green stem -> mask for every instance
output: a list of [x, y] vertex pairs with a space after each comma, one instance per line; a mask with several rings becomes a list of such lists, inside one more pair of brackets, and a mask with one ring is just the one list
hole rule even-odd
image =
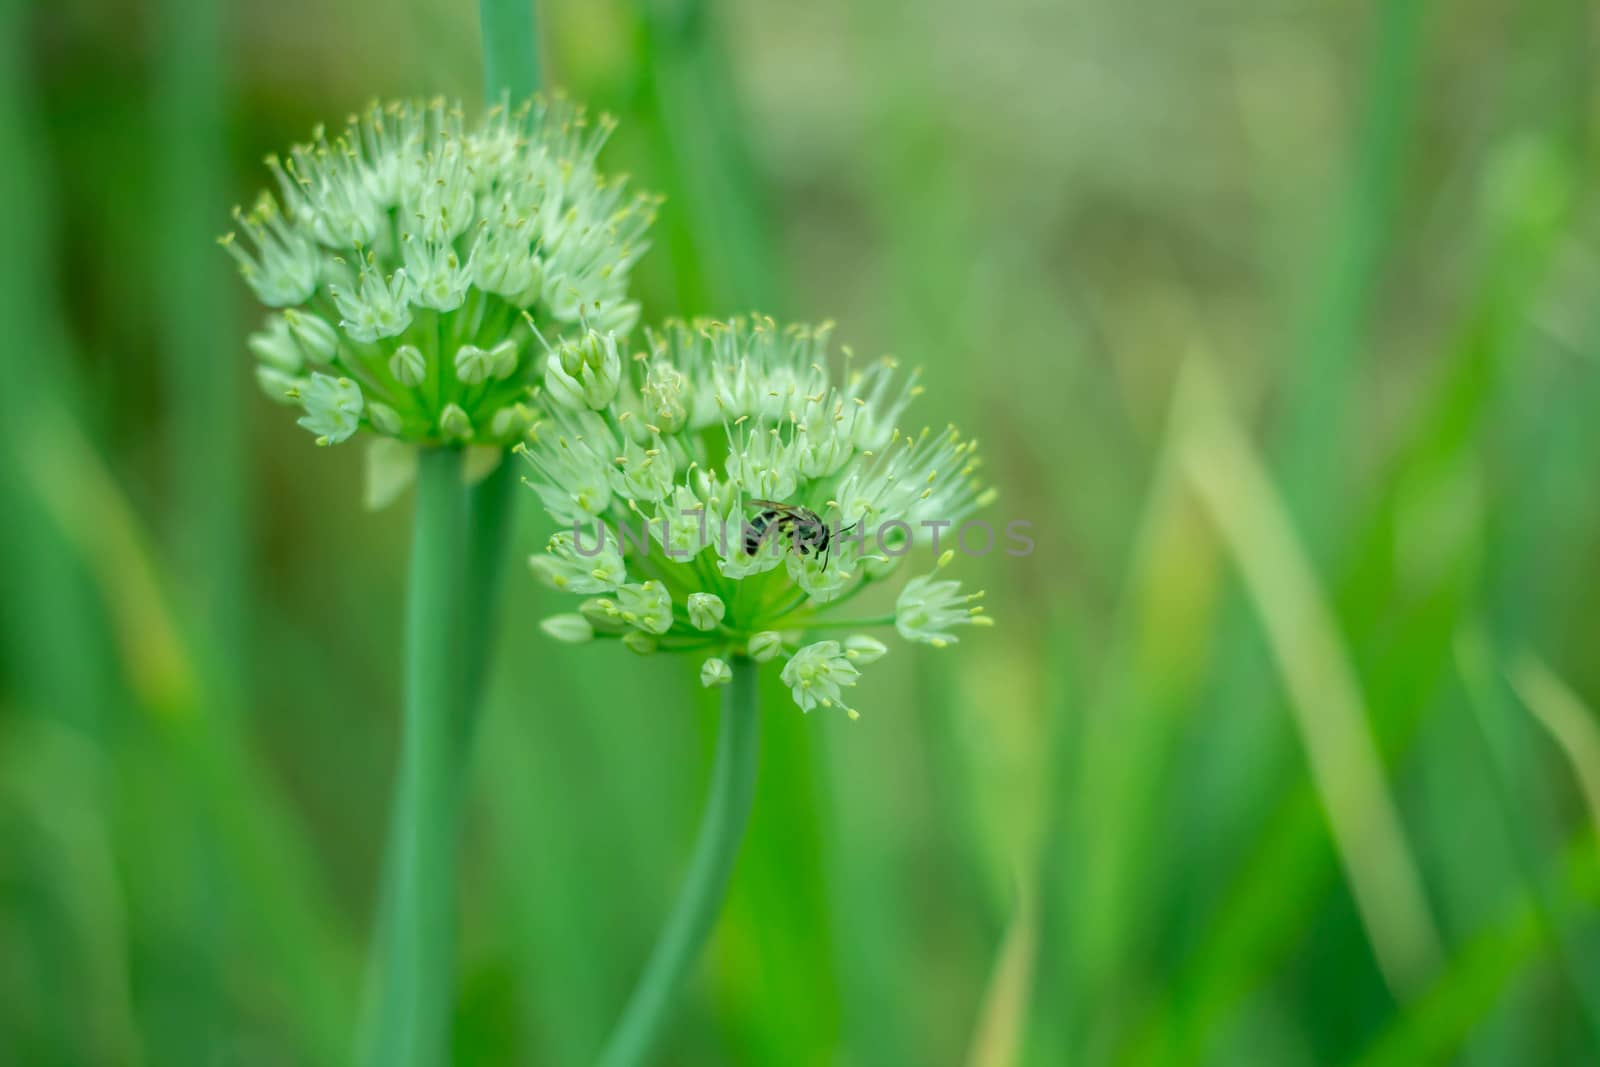
[[466, 700], [459, 738], [465, 760], [479, 718], [493, 650], [502, 566], [515, 501], [514, 490], [518, 484], [516, 456], [504, 453], [498, 466], [480, 483], [468, 492], [469, 524], [466, 587], [466, 609], [463, 622], [466, 645], [465, 691]]
[[461, 485], [461, 455], [454, 449], [429, 449], [420, 456], [407, 607], [404, 731], [395, 799], [394, 850], [388, 865], [390, 914], [379, 939], [378, 998], [374, 1028], [364, 1045], [366, 1062], [377, 1067], [444, 1064], [448, 1056], [453, 991], [457, 837], [461, 770], [456, 733], [465, 698], [461, 566], [466, 544], [466, 497]]
[[[514, 464], [508, 455], [483, 483], [463, 495], [460, 487], [460, 456], [452, 451], [426, 451], [418, 477], [416, 545], [414, 550], [408, 643], [416, 640], [422, 596], [419, 576], [424, 567], [424, 516], [446, 505], [451, 511], [448, 552], [430, 552], [437, 595], [460, 589], [459, 628], [454, 628], [457, 713], [427, 724], [445, 734], [437, 750], [426, 752], [425, 769], [430, 788], [439, 787], [437, 817], [445, 820], [447, 857], [450, 866], [434, 868], [448, 873], [447, 916], [453, 907], [455, 834], [473, 736], [489, 674], [498, 583], [508, 529], [513, 513]], [[369, 1063], [387, 1063], [397, 1040], [396, 1012], [405, 1012], [409, 994], [396, 972], [396, 963], [415, 953], [417, 916], [406, 911], [418, 903], [415, 876], [417, 818], [434, 819], [416, 808], [419, 796], [393, 807], [388, 828], [373, 955], [381, 963], [369, 999], [362, 1047]], [[480, 0], [485, 72], [485, 100], [494, 105], [504, 92], [514, 100], [529, 96], [538, 85], [539, 72], [532, 0]], [[442, 981], [428, 1010], [444, 1010], [442, 1032], [448, 1035], [448, 1007], [452, 1000], [448, 967], [435, 968], [430, 980]], [[420, 667], [413, 644], [408, 651], [407, 756], [412, 740], [413, 685]], [[437, 335], [436, 366], [442, 371], [446, 349], [441, 318]], [[416, 1063], [444, 1055], [443, 1045], [432, 1051], [421, 1045]], [[464, 589], [449, 566], [465, 558]], [[447, 917], [443, 931], [447, 964], [453, 943]], [[435, 413], [443, 402], [438, 392], [432, 401]], [[448, 504], [434, 504], [448, 495]]]
[[540, 78], [533, 0], [480, 0], [479, 10], [483, 45], [486, 97], [491, 104], [497, 103], [502, 93], [508, 94], [513, 105], [538, 89]]
[[805, 618], [790, 620], [781, 620], [772, 627], [779, 630], [799, 629], [809, 631], [846, 628], [853, 629], [868, 629], [895, 625], [895, 616], [891, 614], [872, 618], [858, 619], [833, 619]]
[[644, 1062], [664, 1022], [679, 984], [691, 969], [721, 910], [752, 802], [758, 757], [759, 724], [755, 665], [745, 657], [732, 660], [733, 679], [725, 691], [709, 799], [703, 815], [689, 871], [645, 969], [600, 1059], [601, 1067], [633, 1067]]

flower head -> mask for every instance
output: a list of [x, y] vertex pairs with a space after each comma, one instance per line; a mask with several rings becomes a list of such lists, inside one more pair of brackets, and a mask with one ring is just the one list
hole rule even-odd
[[274, 311], [248, 345], [259, 360], [258, 379], [270, 396], [303, 408], [302, 423], [326, 445], [346, 440], [361, 429], [415, 443], [505, 445], [518, 441], [534, 419], [529, 388], [545, 375], [546, 344], [573, 335], [579, 353], [572, 388], [588, 402], [604, 401], [606, 379], [618, 371], [597, 331], [628, 331], [638, 310], [627, 298], [628, 273], [643, 251], [656, 201], [597, 171], [596, 157], [612, 126], [608, 118], [596, 122], [563, 98], [535, 98], [515, 107], [497, 106], [475, 121], [445, 101], [374, 103], [334, 137], [318, 129], [309, 142], [267, 160], [276, 180], [277, 194], [263, 192], [252, 210], [234, 212], [240, 230], [221, 239], [255, 294]]
[[[709, 656], [702, 678], [709, 685], [725, 681], [725, 656], [784, 660], [782, 675], [800, 708], [845, 707], [841, 693], [888, 648], [860, 629], [893, 625], [909, 640], [947, 645], [951, 625], [982, 620], [953, 580], [912, 579], [888, 618], [856, 619], [847, 614], [846, 602], [874, 595], [893, 573], [899, 557], [949, 523], [959, 522], [989, 497], [976, 480], [976, 445], [952, 430], [903, 433], [901, 423], [918, 392], [917, 377], [887, 358], [861, 367], [845, 348], [842, 371], [833, 369], [828, 327], [779, 326], [758, 317], [724, 322], [675, 323], [647, 335], [647, 351], [624, 358], [613, 336], [597, 335], [551, 353], [544, 372], [548, 416], [519, 448], [534, 469], [529, 481], [551, 515], [566, 527], [533, 562], [535, 573], [556, 588], [593, 596], [579, 609], [599, 637], [620, 637], [636, 651], [698, 650]], [[803, 642], [814, 631], [844, 631], [838, 638]]]

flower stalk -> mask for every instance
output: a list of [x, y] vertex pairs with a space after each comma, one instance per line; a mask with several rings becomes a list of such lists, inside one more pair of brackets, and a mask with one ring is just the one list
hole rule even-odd
[[733, 677], [723, 690], [722, 710], [708, 802], [701, 821], [690, 867], [677, 899], [629, 1001], [599, 1060], [602, 1067], [633, 1067], [645, 1061], [661, 1029], [679, 986], [694, 964], [721, 910], [751, 808], [758, 761], [759, 731], [756, 665], [744, 657], [734, 657], [729, 665]]
[[457, 837], [463, 762], [457, 736], [466, 692], [460, 568], [466, 543], [467, 499], [461, 483], [461, 453], [453, 449], [425, 449], [420, 456], [406, 619], [406, 655], [403, 736], [395, 802], [394, 851], [387, 866], [389, 915], [380, 928], [377, 1013], [365, 1049], [365, 1061], [375, 1067], [403, 1067], [447, 1063], [453, 996]]

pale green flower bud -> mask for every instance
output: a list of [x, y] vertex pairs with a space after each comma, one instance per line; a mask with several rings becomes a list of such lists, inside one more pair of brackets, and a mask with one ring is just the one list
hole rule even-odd
[[657, 651], [658, 641], [653, 635], [637, 630], [632, 630], [622, 636], [621, 641], [628, 649], [640, 655], [650, 655]]
[[507, 440], [522, 437], [533, 424], [535, 416], [533, 410], [523, 403], [517, 402], [504, 406], [491, 417], [490, 424], [491, 434], [498, 439]]
[[389, 370], [398, 383], [409, 388], [414, 388], [422, 383], [427, 373], [427, 361], [421, 350], [414, 345], [404, 344], [397, 348], [388, 363]]
[[306, 415], [297, 421], [300, 425], [318, 435], [317, 444], [324, 445], [342, 442], [354, 434], [359, 427], [363, 406], [363, 398], [359, 386], [352, 380], [345, 378], [335, 378], [319, 373], [314, 373], [298, 395]]
[[506, 380], [516, 372], [519, 364], [519, 345], [508, 337], [491, 348], [489, 353], [490, 375], [497, 380]]
[[579, 612], [594, 625], [610, 629], [624, 625], [620, 610], [614, 601], [608, 598], [591, 598], [580, 603]]
[[665, 586], [658, 581], [650, 580], [643, 583], [622, 585], [617, 591], [618, 606], [625, 621], [641, 630], [661, 635], [671, 628], [673, 618], [671, 597]]
[[766, 662], [776, 657], [783, 649], [782, 635], [773, 631], [762, 631], [751, 636], [748, 642], [747, 650], [750, 658], [757, 662]]
[[464, 441], [472, 437], [473, 429], [470, 419], [462, 407], [454, 403], [449, 403], [441, 413], [439, 423], [442, 434], [449, 440]]
[[726, 608], [723, 601], [717, 595], [701, 592], [689, 594], [687, 601], [687, 610], [691, 624], [696, 628], [703, 631], [715, 630], [725, 616]]
[[603, 334], [591, 329], [578, 339], [562, 342], [546, 361], [546, 386], [559, 401], [575, 409], [582, 407], [598, 410], [608, 405], [615, 396], [621, 381], [623, 363], [615, 334]]
[[518, 346], [514, 341], [507, 339], [486, 350], [475, 345], [464, 345], [458, 350], [454, 359], [454, 367], [458, 380], [467, 385], [478, 385], [490, 379], [503, 380], [516, 373], [518, 362], [517, 356]]
[[852, 635], [843, 642], [846, 656], [855, 663], [862, 665], [868, 665], [880, 659], [889, 652], [888, 647], [880, 641], [866, 635]]
[[730, 665], [720, 658], [712, 657], [704, 661], [700, 674], [701, 685], [708, 688], [728, 685], [732, 679], [732, 671]]
[[247, 347], [268, 367], [287, 375], [298, 375], [305, 367], [305, 357], [286, 319], [281, 314], [270, 317], [267, 329], [251, 334], [247, 339]]
[[281, 314], [306, 356], [318, 363], [329, 363], [336, 357], [339, 346], [338, 331], [319, 315], [311, 312], [288, 309]]
[[571, 379], [577, 379], [582, 372], [585, 362], [583, 350], [579, 342], [568, 340], [559, 344], [552, 355], [552, 359], [559, 364], [559, 370]]
[[367, 405], [367, 415], [374, 428], [382, 433], [390, 435], [398, 435], [402, 429], [403, 421], [398, 413], [391, 406], [375, 401]]
[[490, 377], [492, 366], [492, 360], [490, 352], [475, 345], [468, 344], [459, 348], [454, 358], [454, 367], [456, 376], [464, 385], [479, 385]]
[[264, 393], [275, 402], [288, 405], [297, 404], [297, 396], [307, 388], [307, 379], [288, 374], [271, 366], [262, 364], [255, 368], [257, 382]]
[[546, 634], [559, 641], [572, 644], [587, 643], [593, 639], [594, 631], [590, 622], [580, 614], [571, 613], [552, 616], [545, 619], [540, 623], [540, 627]]

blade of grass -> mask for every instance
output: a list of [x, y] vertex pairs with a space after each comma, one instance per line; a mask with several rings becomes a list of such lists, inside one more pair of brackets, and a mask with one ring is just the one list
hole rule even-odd
[[664, 190], [668, 201], [659, 223], [665, 250], [671, 259], [676, 315], [727, 314], [729, 309], [756, 308], [770, 314], [781, 314], [784, 289], [763, 208], [763, 192], [756, 178], [725, 47], [712, 9], [701, 0], [651, 0], [638, 5], [638, 108], [649, 120], [653, 162], [652, 179]]
[[1014, 912], [997, 956], [965, 1060], [967, 1067], [1012, 1067], [1020, 1061], [1022, 1042], [1033, 992], [1033, 977], [1039, 946], [1039, 925], [1033, 891], [1025, 878], [1019, 878]]
[[1504, 684], [1496, 677], [1493, 652], [1481, 630], [1464, 633], [1457, 641], [1457, 663], [1468, 690], [1468, 701], [1488, 763], [1490, 787], [1499, 795], [1498, 809], [1544, 937], [1558, 961], [1587, 1026], [1591, 1053], [1600, 1055], [1600, 987], [1595, 987], [1582, 961], [1583, 949], [1572, 937], [1575, 916], [1559, 910], [1558, 897], [1540, 868], [1538, 857], [1556, 851], [1547, 820], [1539, 820], [1534, 800], [1517, 788], [1522, 779], [1515, 766], [1515, 743], [1509, 735], [1514, 728], [1503, 692]]
[[1420, 876], [1389, 792], [1358, 684], [1331, 611], [1318, 588], [1313, 569], [1260, 462], [1227, 411], [1218, 386], [1198, 362], [1190, 362], [1179, 401], [1189, 436], [1182, 455], [1185, 474], [1221, 533], [1256, 604], [1285, 685], [1314, 783], [1324, 806], [1343, 867], [1381, 969], [1394, 992], [1402, 998], [1423, 985], [1438, 967], [1440, 946]]
[[[1438, 499], [1489, 422], [1510, 398], [1495, 388], [1501, 369], [1524, 332], [1562, 226], [1559, 167], [1572, 165], [1526, 142], [1515, 142], [1503, 154], [1499, 180], [1484, 189], [1488, 228], [1478, 282], [1448, 359], [1368, 506], [1353, 558], [1339, 585], [1341, 618], [1370, 677], [1372, 706], [1396, 709], [1378, 721], [1382, 749], [1392, 760], [1410, 748], [1422, 714], [1447, 676], [1453, 636], [1477, 579], [1470, 545], [1431, 544], [1429, 560], [1436, 584], [1415, 600], [1397, 600], [1395, 569], [1400, 531], [1417, 519], [1409, 512], [1418, 502]], [[1314, 889], [1335, 873], [1321, 831], [1313, 792], [1301, 788], [1279, 805], [1253, 861], [1244, 870], [1182, 978], [1175, 981], [1133, 1047], [1169, 1046], [1181, 1029], [1190, 1049], [1229, 1012], [1287, 946], [1321, 896]], [[1225, 677], [1248, 676], [1250, 656], [1236, 648], [1225, 666]], [[1194, 1002], [1181, 1009], [1176, 999], [1182, 990]]]
[[78, 430], [61, 413], [41, 404], [15, 425], [31, 448], [16, 461], [63, 537], [90, 566], [109, 610], [128, 690], [152, 720], [178, 779], [193, 792], [187, 805], [204, 813], [210, 824], [209, 851], [223, 859], [223, 877], [249, 894], [237, 917], [252, 934], [251, 942], [271, 960], [285, 994], [294, 999], [296, 1020], [307, 1029], [304, 1045], [316, 1063], [335, 1063], [344, 1058], [347, 1009], [344, 980], [350, 973], [328, 903], [322, 899], [303, 839], [244, 750], [237, 732], [216, 709], [227, 705], [208, 691], [195, 665], [200, 653], [187, 641], [147, 537], [125, 496]]
[[1328, 257], [1291, 346], [1293, 357], [1276, 473], [1285, 489], [1284, 500], [1313, 560], [1324, 560], [1334, 538], [1333, 522], [1342, 493], [1337, 480], [1347, 468], [1338, 450], [1351, 438], [1345, 431], [1360, 369], [1359, 361], [1391, 227], [1414, 138], [1412, 132], [1425, 35], [1426, 0], [1382, 0], [1374, 5], [1374, 45], [1363, 93], [1364, 103], [1345, 202], [1333, 218]]
[[187, 606], [207, 624], [202, 632], [219, 677], [232, 689], [244, 642], [244, 621], [250, 613], [244, 551], [241, 373], [246, 362], [218, 352], [219, 342], [234, 335], [229, 294], [213, 241], [216, 220], [225, 218], [228, 202], [224, 191], [225, 23], [230, 11], [223, 5], [161, 0], [156, 40], [160, 42], [154, 124], [160, 137], [160, 224], [152, 227], [163, 267], [153, 276], [166, 291], [148, 296], [161, 311], [161, 344], [171, 411], [167, 466], [176, 479], [176, 526], [169, 543], [183, 546]]
[[[1356, 1061], [1358, 1067], [1409, 1067], [1414, 1064], [1451, 1062], [1470, 1034], [1502, 996], [1505, 986], [1548, 948], [1535, 901], [1522, 896], [1509, 907], [1501, 920], [1488, 927], [1454, 953], [1429, 987], [1416, 998]], [[1591, 909], [1600, 901], [1600, 859], [1591, 836], [1585, 835], [1567, 848], [1561, 861], [1559, 906], [1564, 910]]]
[[1585, 801], [1593, 828], [1600, 836], [1600, 725], [1595, 715], [1569, 686], [1532, 653], [1524, 651], [1517, 660], [1510, 673], [1511, 682], [1521, 700], [1561, 748], [1569, 760]]

